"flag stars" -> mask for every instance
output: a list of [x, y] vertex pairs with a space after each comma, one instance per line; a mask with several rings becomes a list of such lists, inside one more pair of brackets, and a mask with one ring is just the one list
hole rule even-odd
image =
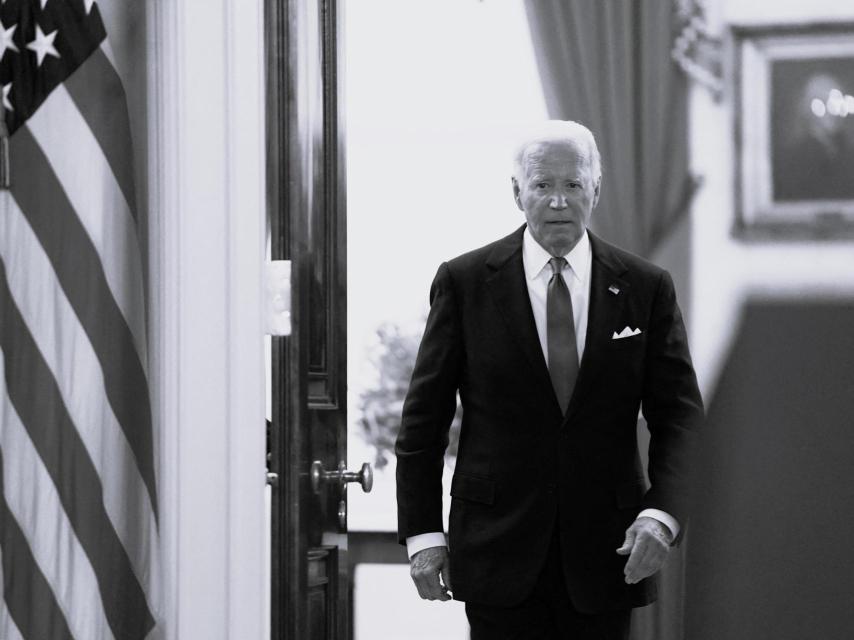
[[7, 29], [0, 20], [0, 61], [3, 58], [7, 49], [17, 52], [20, 51], [13, 41], [13, 37], [18, 25], [13, 25]]
[[58, 32], [57, 29], [46, 35], [43, 33], [39, 25], [36, 25], [36, 32], [35, 39], [27, 44], [27, 48], [35, 52], [37, 56], [37, 66], [41, 66], [46, 56], [49, 55], [59, 58], [60, 56], [53, 44]]
[[11, 82], [2, 86], [2, 103], [4, 108], [9, 111], [15, 111], [9, 99], [9, 95], [12, 88], [12, 84]]

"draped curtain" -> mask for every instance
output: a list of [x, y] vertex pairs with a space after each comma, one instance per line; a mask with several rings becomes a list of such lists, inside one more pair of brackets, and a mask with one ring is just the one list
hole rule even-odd
[[648, 258], [686, 211], [693, 186], [688, 167], [687, 128], [687, 81], [670, 56], [677, 27], [672, 2], [629, 0], [525, 0], [538, 65], [550, 118], [579, 120], [595, 133], [602, 157], [603, 182], [601, 199], [590, 226], [607, 240]]
[[[688, 166], [687, 81], [670, 56], [677, 27], [672, 2], [631, 0], [526, 0], [526, 11], [550, 118], [579, 120], [594, 131], [602, 157], [602, 195], [590, 227], [611, 242], [649, 258], [688, 209], [694, 185]], [[685, 539], [680, 548], [672, 550], [661, 576], [658, 603], [634, 611], [632, 640], [683, 640], [684, 565]]]

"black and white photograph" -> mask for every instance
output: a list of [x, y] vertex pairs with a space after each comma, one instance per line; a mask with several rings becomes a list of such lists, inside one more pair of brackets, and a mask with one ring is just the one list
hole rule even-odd
[[851, 640], [854, 627], [854, 417], [854, 4], [829, 0], [1, 0], [0, 28], [0, 640]]

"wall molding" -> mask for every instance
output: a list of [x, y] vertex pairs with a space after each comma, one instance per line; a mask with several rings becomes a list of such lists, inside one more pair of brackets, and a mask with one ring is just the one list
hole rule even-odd
[[232, 0], [149, 2], [149, 131], [152, 387], [158, 433], [164, 587], [163, 627], [158, 638], [262, 639], [266, 589], [264, 493], [265, 472], [264, 385], [261, 270], [265, 219], [264, 164], [263, 8], [260, 2]]

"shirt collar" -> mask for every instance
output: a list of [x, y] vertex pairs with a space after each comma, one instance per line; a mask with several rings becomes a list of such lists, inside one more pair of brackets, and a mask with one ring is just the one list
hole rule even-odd
[[[552, 256], [532, 236], [527, 226], [523, 235], [523, 266], [527, 280], [532, 280], [538, 277], [544, 269], [548, 267], [548, 263]], [[572, 275], [581, 282], [585, 281], [588, 275], [591, 249], [588, 234], [586, 228], [571, 252], [563, 256], [567, 261], [571, 269]]]

